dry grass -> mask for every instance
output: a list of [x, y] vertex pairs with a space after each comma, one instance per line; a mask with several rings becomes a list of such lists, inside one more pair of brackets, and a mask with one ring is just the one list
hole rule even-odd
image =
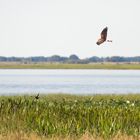
[[23, 133], [11, 133], [7, 134], [1, 134], [0, 136], [0, 140], [42, 140], [42, 138], [35, 134], [30, 134], [30, 135]]
[[[94, 136], [88, 133], [86, 133], [80, 137], [72, 136], [74, 137], [66, 136], [68, 137], [58, 136], [53, 136], [48, 138], [46, 137], [38, 136], [38, 135], [34, 133], [30, 134], [27, 134], [20, 132], [21, 133], [17, 132], [15, 133], [1, 134], [0, 136], [0, 140], [105, 140], [101, 137]], [[140, 140], [140, 136], [138, 137], [130, 136], [123, 134], [118, 134], [113, 137], [109, 139], [111, 140]], [[108, 140], [108, 138], [106, 139]]]

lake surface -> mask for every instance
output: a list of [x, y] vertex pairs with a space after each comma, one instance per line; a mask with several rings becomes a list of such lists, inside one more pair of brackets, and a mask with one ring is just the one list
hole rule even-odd
[[4, 69], [3, 71], [1, 68], [0, 73], [0, 95], [26, 94], [46, 93], [62, 93], [83, 94], [94, 94], [98, 93], [103, 94], [107, 94], [136, 93], [140, 93], [140, 70], [34, 70], [30, 69], [26, 70], [25, 69], [19, 70]]

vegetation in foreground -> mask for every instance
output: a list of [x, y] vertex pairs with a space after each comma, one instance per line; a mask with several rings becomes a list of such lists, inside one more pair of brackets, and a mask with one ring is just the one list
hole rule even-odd
[[35, 134], [41, 137], [48, 138], [56, 138], [56, 137], [61, 139], [66, 137], [76, 139], [84, 137], [88, 132], [89, 139], [96, 138], [104, 139], [115, 138], [119, 134], [120, 137], [123, 136], [130, 138], [132, 137], [137, 139], [140, 138], [140, 94], [134, 95], [104, 95], [84, 96], [80, 96], [57, 94], [59, 95], [51, 95], [41, 96], [37, 99], [33, 96], [0, 96], [0, 137], [5, 136], [9, 134], [22, 132], [27, 135]]
[[140, 64], [133, 63], [129, 64], [125, 63], [100, 63], [84, 64], [71, 64], [55, 63], [26, 63], [28, 64], [13, 62], [8, 62], [10, 63], [6, 62], [8, 63], [0, 63], [0, 69], [136, 69], [140, 70]]
[[[74, 137], [70, 136], [52, 136], [50, 137], [40, 136], [34, 133], [30, 134], [28, 134], [21, 132], [14, 132], [16, 133], [11, 133], [4, 135], [0, 135], [0, 140], [104, 140], [104, 138], [103, 137], [95, 136], [92, 135], [88, 133], [86, 133], [79, 137], [73, 136]], [[140, 138], [140, 137], [136, 137], [131, 135], [127, 136], [129, 135], [120, 134], [118, 134], [108, 139], [112, 140], [139, 140]], [[105, 138], [107, 139], [109, 138]]]

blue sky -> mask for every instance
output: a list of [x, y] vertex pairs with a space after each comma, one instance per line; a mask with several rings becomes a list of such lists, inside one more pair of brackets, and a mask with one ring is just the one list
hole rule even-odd
[[[140, 0], [115, 0], [117, 1], [109, 0], [0, 0], [0, 56], [50, 56], [56, 54], [63, 56], [68, 56], [71, 54], [77, 54], [80, 58], [84, 58], [92, 56], [140, 56], [140, 43], [139, 39], [140, 35], [140, 15], [139, 17], [140, 9]], [[113, 40], [113, 43], [105, 43], [100, 46], [96, 46], [96, 42], [100, 35], [101, 30], [108, 25], [108, 39]]]

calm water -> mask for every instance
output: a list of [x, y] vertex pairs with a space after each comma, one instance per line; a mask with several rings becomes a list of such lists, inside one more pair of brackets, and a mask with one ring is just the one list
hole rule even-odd
[[101, 93], [103, 94], [108, 93], [112, 94], [113, 93], [140, 93], [140, 70], [0, 70], [0, 93], [1, 95], [6, 94], [12, 94], [39, 93], [63, 93], [84, 94], [90, 94]]

